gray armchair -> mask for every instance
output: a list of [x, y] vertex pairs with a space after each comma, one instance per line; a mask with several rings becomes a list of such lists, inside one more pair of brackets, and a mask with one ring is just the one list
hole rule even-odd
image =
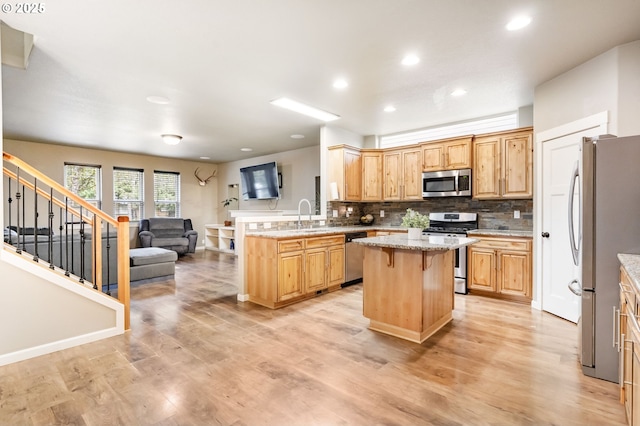
[[140, 223], [140, 231], [138, 235], [140, 244], [140, 247], [158, 247], [176, 251], [178, 255], [182, 255], [195, 252], [195, 248], [197, 243], [198, 233], [192, 227], [192, 223], [190, 219], [173, 218], [151, 218], [149, 219], [142, 219]]

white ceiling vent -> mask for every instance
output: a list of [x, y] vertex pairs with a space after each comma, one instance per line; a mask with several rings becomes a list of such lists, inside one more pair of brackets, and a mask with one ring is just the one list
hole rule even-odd
[[2, 63], [3, 64], [22, 69], [26, 69], [28, 65], [29, 57], [33, 47], [34, 36], [31, 34], [11, 28], [3, 22], [0, 22], [0, 27], [1, 31], [0, 35], [1, 39]]

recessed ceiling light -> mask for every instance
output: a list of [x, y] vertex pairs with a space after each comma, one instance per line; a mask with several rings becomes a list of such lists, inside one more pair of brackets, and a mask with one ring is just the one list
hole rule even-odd
[[337, 79], [339, 80], [334, 81], [333, 86], [334, 88], [339, 89], [345, 89], [347, 86], [348, 88], [348, 83], [346, 80], [342, 79]]
[[251, 148], [246, 147], [244, 148], [239, 149], [244, 152], [250, 152], [254, 150]]
[[294, 134], [290, 136], [293, 139], [301, 139], [305, 138], [305, 136], [301, 134]]
[[211, 159], [209, 158], [211, 157], [206, 156], [202, 156], [198, 158], [205, 160]]
[[455, 90], [451, 93], [451, 96], [457, 97], [465, 95], [468, 92], [465, 90], [460, 88]]
[[420, 59], [414, 54], [409, 54], [403, 58], [402, 63], [403, 65], [408, 66], [414, 65], [418, 63], [419, 63]]
[[146, 99], [148, 102], [156, 104], [169, 104], [170, 102], [171, 101], [167, 98], [162, 96], [148, 96]]
[[386, 112], [392, 112], [396, 111], [396, 109], [393, 105], [389, 105], [384, 108], [385, 113]]
[[179, 144], [182, 139], [182, 136], [174, 134], [162, 134], [161, 136], [164, 142], [165, 143], [169, 145], [175, 145]]
[[506, 26], [506, 30], [513, 31], [518, 30], [523, 28], [530, 24], [532, 19], [528, 16], [518, 16], [510, 21]]
[[340, 116], [315, 108], [287, 98], [281, 98], [271, 101], [270, 103], [277, 106], [305, 115], [327, 122], [333, 121], [339, 119]]

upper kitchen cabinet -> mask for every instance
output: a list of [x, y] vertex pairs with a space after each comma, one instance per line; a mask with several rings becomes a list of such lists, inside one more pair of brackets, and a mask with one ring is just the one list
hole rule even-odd
[[[337, 184], [338, 192], [338, 200], [345, 201], [360, 201], [362, 196], [362, 163], [361, 154], [358, 149], [343, 145], [328, 148], [328, 181], [329, 185], [334, 182]], [[332, 194], [329, 188], [328, 193]]]
[[471, 152], [473, 135], [465, 137], [422, 143], [422, 159], [423, 171], [434, 171], [460, 169], [470, 168], [472, 164], [471, 159]]
[[378, 201], [382, 200], [383, 192], [382, 174], [383, 164], [382, 166], [383, 157], [382, 150], [361, 150], [362, 172], [362, 201]]
[[473, 198], [482, 199], [521, 198], [533, 198], [533, 170], [532, 127], [515, 130], [476, 136], [473, 142], [473, 170], [472, 175], [473, 183], [472, 188]]
[[422, 149], [418, 146], [409, 148], [384, 151], [383, 156], [383, 172], [384, 176], [383, 189], [384, 200], [389, 201], [412, 200], [422, 200]]

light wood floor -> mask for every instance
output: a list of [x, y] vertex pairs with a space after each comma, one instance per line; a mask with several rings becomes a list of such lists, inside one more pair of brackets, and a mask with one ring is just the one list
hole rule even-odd
[[237, 266], [234, 256], [202, 251], [179, 260], [175, 280], [138, 285], [132, 289], [132, 331], [120, 336], [0, 368], [0, 424], [179, 425], [307, 425], [440, 424], [453, 425], [624, 425], [624, 409], [618, 402], [617, 384], [583, 376], [577, 363], [577, 326], [526, 306], [476, 297], [457, 295], [453, 322], [421, 345], [371, 332], [362, 314], [362, 285], [357, 285], [276, 311], [236, 301]]

